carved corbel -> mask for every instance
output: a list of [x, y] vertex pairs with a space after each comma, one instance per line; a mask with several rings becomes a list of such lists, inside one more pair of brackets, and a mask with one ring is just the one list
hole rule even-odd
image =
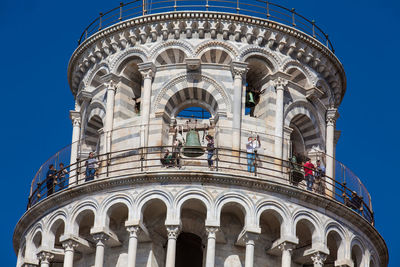
[[276, 41], [276, 36], [277, 34], [273, 32], [272, 31], [268, 39], [268, 43], [267, 45], [271, 50]]
[[201, 60], [198, 58], [186, 58], [185, 60], [186, 66], [188, 71], [194, 71], [199, 69], [201, 64]]
[[129, 33], [128, 37], [133, 47], [136, 43], [138, 38], [137, 37], [136, 33], [134, 29], [130, 29], [129, 32]]
[[119, 43], [122, 49], [125, 49], [128, 43], [128, 41], [125, 35], [125, 32], [121, 32], [119, 35]]

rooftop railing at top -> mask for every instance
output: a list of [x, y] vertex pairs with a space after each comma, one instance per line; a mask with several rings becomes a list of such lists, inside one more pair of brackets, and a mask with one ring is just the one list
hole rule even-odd
[[[46, 185], [47, 173], [51, 164], [56, 168], [54, 169], [61, 170], [60, 163], [63, 163], [65, 169], [69, 169], [69, 172], [75, 171], [84, 167], [84, 163], [90, 151], [95, 150], [96, 155], [102, 154], [102, 141], [96, 146], [88, 147], [85, 141], [90, 140], [93, 144], [93, 137], [81, 140], [77, 143], [78, 147], [77, 164], [70, 165], [71, 155], [71, 150], [72, 144], [63, 148], [48, 159], [39, 169], [32, 181], [31, 186], [28, 207], [43, 199], [40, 195], [46, 196], [46, 194], [38, 194]], [[348, 168], [340, 162], [335, 160], [335, 169], [334, 176], [332, 180], [334, 190], [336, 195], [335, 199], [340, 202], [347, 204], [346, 199], [351, 199], [354, 193], [361, 198], [365, 206], [366, 211], [362, 213], [362, 216], [372, 223], [373, 219], [372, 204], [370, 195], [366, 188], [358, 177]], [[268, 161], [273, 160], [274, 156], [271, 149], [275, 136], [266, 134], [255, 130], [248, 130], [242, 129], [241, 133], [242, 139], [242, 147], [245, 148], [245, 142], [249, 136], [255, 137], [259, 135], [261, 143], [261, 148], [258, 153], [264, 157]], [[214, 132], [200, 132], [200, 139], [201, 145], [205, 146], [206, 142], [204, 136], [209, 133], [215, 135], [215, 146], [222, 150], [231, 150], [222, 144], [219, 139], [219, 135], [225, 133], [230, 133], [232, 129], [225, 127], [215, 127]], [[130, 136], [138, 135], [141, 126], [131, 126], [113, 130], [112, 136], [126, 136], [123, 139]], [[113, 148], [111, 153], [119, 153], [123, 150], [129, 150], [136, 151], [140, 145], [132, 145], [132, 147], [123, 146], [123, 148], [117, 149]], [[322, 152], [316, 152], [317, 158], [324, 162], [327, 156]], [[286, 139], [283, 142], [289, 150], [291, 145], [291, 141]], [[287, 168], [289, 163], [287, 157], [282, 164]], [[98, 140], [104, 140], [104, 133], [98, 137]], [[121, 158], [120, 154], [117, 158]], [[81, 165], [77, 166], [78, 162]]]
[[82, 33], [78, 41], [78, 45], [95, 33], [114, 24], [128, 19], [151, 14], [180, 11], [194, 11], [217, 12], [224, 12], [250, 16], [273, 21], [287, 25], [297, 29], [313, 37], [319, 41], [334, 53], [334, 48], [327, 34], [321, 28], [316, 25], [314, 20], [310, 20], [296, 12], [294, 8], [290, 9], [268, 1], [256, 0], [248, 0], [244, 1], [234, 0], [188, 0], [156, 0], [152, 1], [142, 0], [138, 0], [125, 3], [121, 2], [119, 6], [104, 13], [100, 13], [98, 17], [91, 22]]

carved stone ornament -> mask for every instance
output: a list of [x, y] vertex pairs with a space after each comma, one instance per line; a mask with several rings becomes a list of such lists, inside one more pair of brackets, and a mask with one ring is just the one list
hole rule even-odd
[[311, 258], [314, 264], [314, 266], [323, 266], [323, 264], [327, 257], [327, 255], [320, 252], [317, 252], [313, 254], [312, 253]]
[[177, 239], [178, 236], [180, 232], [180, 227], [178, 226], [168, 226], [166, 227], [167, 229], [168, 235], [168, 239]]
[[214, 239], [216, 238], [216, 234], [219, 230], [219, 228], [217, 227], [209, 226], [211, 227], [206, 227], [206, 230], [208, 234], [208, 238], [212, 238]]
[[43, 252], [39, 252], [38, 255], [37, 254], [39, 260], [43, 263], [50, 263], [50, 261], [54, 258], [54, 254], [50, 252], [46, 251], [41, 251]]
[[274, 81], [274, 85], [277, 91], [278, 90], [284, 90], [288, 83], [288, 81], [286, 79], [279, 77]]
[[77, 248], [78, 244], [76, 241], [72, 240], [67, 240], [63, 242], [62, 241], [62, 245], [65, 251], [70, 250], [74, 251]]
[[293, 250], [295, 246], [294, 244], [287, 242], [282, 242], [279, 246], [278, 244], [278, 249], [283, 252], [284, 251], [288, 251], [291, 255], [293, 252]]
[[133, 225], [135, 226], [127, 226], [126, 228], [129, 233], [129, 237], [132, 237], [137, 238], [138, 236], [139, 231], [140, 233], [140, 227], [137, 225]]
[[338, 117], [338, 112], [336, 108], [330, 108], [327, 110], [326, 117], [327, 124], [335, 125], [336, 121]]
[[96, 243], [97, 244], [102, 243], [104, 244], [109, 238], [109, 236], [107, 234], [103, 233], [96, 233], [92, 235], [93, 238]]

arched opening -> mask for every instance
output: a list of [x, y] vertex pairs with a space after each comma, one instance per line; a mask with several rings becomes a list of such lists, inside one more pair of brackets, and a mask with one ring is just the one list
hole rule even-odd
[[246, 74], [246, 80], [247, 84], [246, 91], [246, 115], [253, 117], [260, 117], [264, 111], [260, 108], [264, 105], [258, 105], [266, 100], [262, 98], [262, 95], [265, 90], [264, 86], [266, 82], [266, 77], [270, 74], [273, 69], [273, 65], [269, 61], [264, 58], [260, 56], [253, 56], [246, 59], [248, 70]]
[[75, 231], [77, 231], [79, 236], [80, 237], [89, 241], [90, 242], [94, 242], [94, 241], [91, 234], [90, 235], [90, 231], [94, 224], [94, 220], [95, 216], [92, 210], [84, 210], [79, 214], [75, 220]]
[[127, 221], [128, 217], [128, 207], [123, 203], [116, 203], [112, 207], [111, 206], [107, 212], [107, 220], [106, 225], [108, 225], [111, 231], [112, 231], [117, 235], [119, 240], [123, 243], [128, 237], [126, 234], [125, 222]]
[[266, 247], [270, 247], [274, 241], [280, 238], [281, 237], [282, 219], [281, 217], [276, 211], [272, 210], [266, 210], [261, 214], [260, 219], [260, 225], [262, 232], [261, 237], [263, 240], [262, 244]]
[[103, 122], [99, 115], [95, 115], [91, 117], [87, 123], [84, 136], [83, 150], [82, 152], [86, 154], [90, 152], [95, 152], [100, 153], [102, 150], [104, 144], [101, 141], [101, 135], [99, 131], [99, 130], [103, 128]]
[[298, 163], [305, 162], [306, 157], [308, 156], [308, 152], [313, 148], [316, 147], [320, 150], [322, 146], [322, 142], [318, 128], [309, 117], [303, 114], [297, 114], [291, 121], [289, 127], [293, 130], [290, 136], [291, 150], [289, 154], [297, 156]]
[[[225, 242], [221, 244], [217, 243], [216, 248], [216, 260], [224, 263], [224, 266], [244, 266], [245, 260], [245, 248], [240, 246], [236, 246], [237, 239], [244, 227], [245, 223], [245, 219], [246, 213], [244, 208], [239, 204], [234, 202], [230, 202], [225, 204], [221, 210], [220, 221], [220, 231], [222, 232]], [[222, 252], [225, 250], [230, 250], [231, 252], [229, 256]]]
[[189, 266], [194, 267], [203, 267], [203, 250], [202, 239], [197, 235], [190, 233], [182, 232], [178, 237], [176, 247], [176, 258], [175, 267], [185, 267]]
[[141, 58], [134, 56], [124, 60], [118, 67], [117, 71], [123, 79], [120, 80], [119, 85], [121, 90], [118, 90], [114, 100], [119, 101], [123, 101], [124, 105], [117, 105], [115, 108], [115, 120], [129, 118], [140, 115], [141, 101], [141, 91], [143, 80], [142, 76], [137, 65], [143, 62]]
[[354, 264], [354, 267], [361, 267], [362, 262], [363, 252], [361, 248], [356, 244], [352, 246], [351, 253], [351, 257]]
[[97, 71], [90, 84], [91, 87], [96, 88], [101, 85], [102, 85], [101, 77], [102, 78], [106, 73], [107, 75], [107, 71], [105, 69], [101, 69]]
[[144, 242], [140, 243], [141, 250], [137, 252], [138, 254], [137, 258], [141, 258], [144, 259], [144, 262], [154, 262], [154, 266], [164, 266], [166, 258], [167, 242], [167, 232], [165, 224], [166, 216], [167, 212], [167, 208], [165, 204], [162, 200], [158, 199], [152, 199], [145, 204], [142, 209], [142, 216], [143, 222], [148, 232], [151, 242]]
[[313, 233], [314, 235], [315, 228], [311, 222], [305, 219], [301, 219], [296, 225], [296, 235], [299, 241], [298, 245], [296, 247], [293, 252], [294, 258], [293, 256], [294, 261], [295, 261], [304, 265], [310, 264], [311, 267], [313, 265], [312, 261], [310, 257], [304, 257], [304, 252], [312, 247]]
[[338, 233], [334, 231], [330, 231], [328, 234], [327, 239], [327, 244], [329, 251], [329, 255], [328, 255], [326, 260], [325, 261], [325, 265], [332, 266], [334, 266], [335, 261], [339, 258], [339, 255], [343, 257], [344, 257], [344, 253], [342, 245], [342, 241], [343, 242], [341, 237]]
[[290, 80], [294, 83], [295, 83], [304, 88], [307, 84], [307, 79], [304, 73], [297, 68], [293, 67], [291, 67], [285, 72], [290, 75]]
[[203, 120], [204, 119], [208, 119], [211, 117], [211, 113], [207, 110], [201, 107], [194, 106], [192, 107], [186, 108], [182, 110], [178, 113], [177, 118], [186, 118], [199, 119]]
[[53, 223], [52, 227], [50, 229], [50, 241], [55, 249], [63, 249], [60, 239], [61, 235], [64, 234], [65, 224], [63, 220], [62, 219], [58, 219], [57, 221]]
[[39, 249], [42, 244], [42, 234], [39, 230], [34, 236], [32, 239], [33, 249], [31, 252], [31, 259], [36, 259], [36, 256], [39, 251]]

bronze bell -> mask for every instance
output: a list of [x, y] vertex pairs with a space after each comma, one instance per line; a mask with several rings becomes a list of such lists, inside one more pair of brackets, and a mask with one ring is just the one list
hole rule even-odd
[[254, 101], [254, 96], [253, 92], [249, 91], [248, 90], [246, 97], [246, 107], [251, 107], [249, 108], [256, 106], [255, 99]]
[[201, 145], [200, 140], [199, 134], [198, 132], [194, 130], [191, 130], [187, 133], [186, 138], [186, 143], [184, 144], [183, 151], [183, 155], [187, 156], [188, 157], [196, 157], [200, 156], [204, 154], [204, 151]]

